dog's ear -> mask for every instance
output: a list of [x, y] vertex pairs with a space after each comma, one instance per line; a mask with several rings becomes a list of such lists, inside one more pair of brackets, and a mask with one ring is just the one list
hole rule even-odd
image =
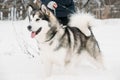
[[42, 12], [43, 12], [47, 15], [49, 16], [51, 12], [50, 11], [44, 4], [40, 6], [42, 7], [41, 8]]

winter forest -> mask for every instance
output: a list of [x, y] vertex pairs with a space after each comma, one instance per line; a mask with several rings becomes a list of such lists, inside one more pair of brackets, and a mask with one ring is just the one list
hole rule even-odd
[[[112, 18], [116, 18], [120, 17], [120, 0], [74, 0], [75, 4], [77, 9], [81, 10], [85, 10], [86, 12], [90, 12], [96, 15], [96, 17], [101, 19]], [[0, 20], [20, 20], [25, 19], [25, 18], [27, 15], [27, 5], [32, 3], [33, 0], [0, 0]]]
[[[32, 39], [29, 30], [28, 32], [27, 26], [29, 25], [28, 12], [28, 4], [33, 4], [33, 0], [0, 0], [0, 80], [43, 80], [41, 77], [44, 72], [43, 70], [42, 63], [40, 55], [41, 55], [40, 49], [37, 42], [33, 37]], [[102, 53], [104, 61], [104, 64], [105, 70], [100, 70], [93, 67], [96, 67], [90, 63], [87, 59], [84, 54], [80, 57], [79, 64], [68, 71], [64, 68], [57, 65], [54, 66], [53, 71], [51, 77], [50, 77], [45, 80], [120, 80], [120, 29], [120, 0], [74, 0], [75, 4], [76, 10], [83, 11], [93, 14], [97, 20], [93, 23], [92, 30], [100, 46]]]

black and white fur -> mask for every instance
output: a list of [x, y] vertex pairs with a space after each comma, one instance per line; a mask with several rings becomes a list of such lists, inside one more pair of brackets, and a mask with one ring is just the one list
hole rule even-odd
[[[88, 53], [92, 60], [93, 60], [98, 64], [102, 65], [102, 58], [101, 51], [100, 51], [98, 43], [95, 38], [93, 34], [90, 26], [91, 26], [92, 21], [94, 21], [94, 17], [88, 14], [83, 14], [78, 13], [74, 14], [71, 16], [69, 24], [65, 26], [61, 25], [56, 18], [51, 12], [51, 11], [46, 8], [46, 6], [42, 5], [39, 10], [33, 10], [31, 16], [30, 15], [31, 19], [29, 27], [28, 25], [28, 30], [32, 32], [31, 33], [32, 37], [36, 39], [37, 40], [41, 50], [41, 55], [40, 55], [44, 65], [45, 71], [45, 75], [48, 76], [51, 74], [51, 69], [53, 64], [59, 64], [65, 66], [70, 64], [71, 62], [72, 64], [73, 57], [78, 56], [80, 56], [83, 50], [84, 52], [84, 50]], [[75, 59], [77, 60], [76, 57]]]

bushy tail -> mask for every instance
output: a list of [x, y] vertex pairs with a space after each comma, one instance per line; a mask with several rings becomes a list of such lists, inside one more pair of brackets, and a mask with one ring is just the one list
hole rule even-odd
[[79, 13], [81, 12], [73, 14], [72, 14], [70, 18], [69, 26], [73, 26], [78, 27], [81, 31], [81, 32], [87, 36], [90, 36], [91, 34], [90, 29], [89, 31], [89, 27], [93, 26], [93, 24], [95, 20], [94, 16], [88, 13]]

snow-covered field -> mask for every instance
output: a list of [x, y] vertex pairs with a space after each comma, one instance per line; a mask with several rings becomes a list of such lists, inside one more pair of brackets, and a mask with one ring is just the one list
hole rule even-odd
[[[39, 49], [38, 49], [36, 41], [33, 39], [31, 39], [30, 34], [27, 30], [28, 21], [26, 20], [22, 21], [0, 21], [0, 80], [41, 80], [42, 70], [41, 66]], [[98, 22], [94, 24], [93, 30], [96, 38], [98, 41], [102, 52], [104, 57], [104, 61], [106, 69], [104, 70], [103, 71], [91, 68], [89, 65], [85, 65], [86, 61], [83, 60], [80, 67], [74, 67], [76, 68], [72, 70], [67, 73], [64, 72], [64, 69], [62, 69], [57, 66], [54, 67], [52, 75], [48, 80], [120, 80], [120, 36], [120, 19], [108, 19], [106, 20], [98, 21]]]

